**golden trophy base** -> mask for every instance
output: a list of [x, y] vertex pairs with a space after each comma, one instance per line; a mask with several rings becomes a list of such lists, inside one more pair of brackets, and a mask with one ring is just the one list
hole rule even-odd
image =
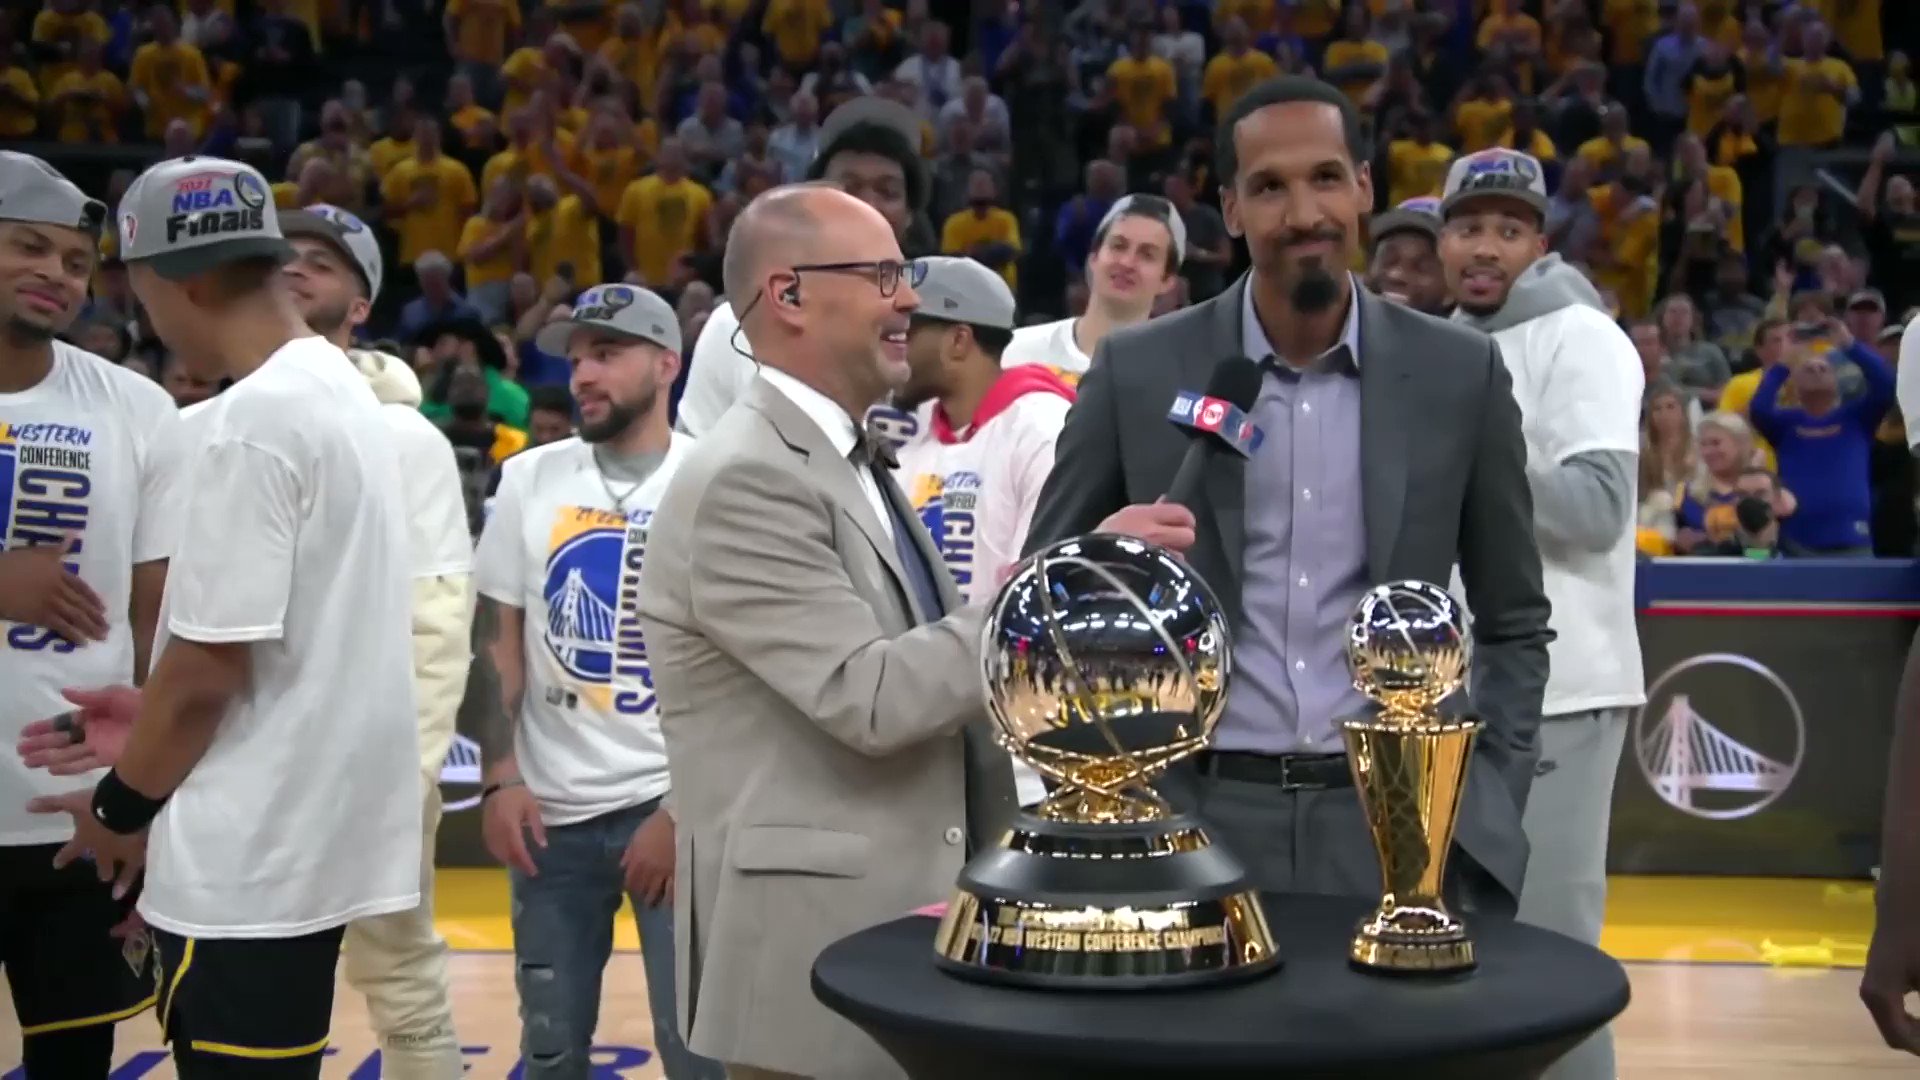
[[[1349, 958], [1356, 966], [1379, 972], [1412, 974], [1457, 972], [1469, 970], [1476, 966], [1473, 943], [1467, 937], [1463, 924], [1442, 912], [1414, 912], [1404, 909], [1393, 914], [1378, 913], [1358, 928], [1350, 945]], [[1406, 917], [1418, 914], [1418, 920]]]
[[1219, 983], [1258, 976], [1276, 969], [1280, 959], [1262, 908], [1237, 859], [1213, 844], [1195, 819], [1179, 816], [1149, 822], [1095, 824], [1057, 821], [1023, 814], [1000, 847], [982, 854], [966, 867], [936, 934], [936, 962], [946, 971], [971, 980], [1028, 987], [1086, 989], [1155, 989]]

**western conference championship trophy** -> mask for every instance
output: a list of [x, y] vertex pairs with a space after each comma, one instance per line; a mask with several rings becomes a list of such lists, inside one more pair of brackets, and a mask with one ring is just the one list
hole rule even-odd
[[1444, 973], [1474, 967], [1473, 947], [1460, 920], [1447, 911], [1442, 898], [1444, 874], [1478, 722], [1441, 718], [1435, 707], [1464, 683], [1470, 655], [1459, 606], [1447, 591], [1424, 581], [1404, 581], [1374, 587], [1363, 597], [1348, 625], [1347, 657], [1356, 687], [1382, 707], [1376, 715], [1343, 722], [1350, 764], [1382, 870], [1384, 895], [1374, 914], [1359, 924], [1349, 950], [1350, 960], [1360, 967], [1391, 973]]
[[1261, 906], [1238, 859], [1214, 844], [1196, 819], [1173, 811], [1148, 783], [1171, 764], [1203, 749], [1224, 708], [1231, 667], [1227, 620], [1209, 587], [1182, 560], [1154, 545], [1112, 534], [1094, 534], [1056, 543], [1021, 562], [988, 606], [982, 662], [989, 708], [1003, 745], [1057, 785], [1037, 810], [1022, 814], [998, 846], [980, 853], [964, 870], [936, 935], [936, 958], [941, 967], [963, 977], [1022, 986], [1093, 988], [1164, 988], [1248, 977], [1272, 970], [1280, 961]]

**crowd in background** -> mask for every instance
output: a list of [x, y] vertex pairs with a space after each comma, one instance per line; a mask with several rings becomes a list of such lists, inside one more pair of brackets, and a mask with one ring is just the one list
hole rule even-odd
[[[1920, 221], [1911, 174], [1920, 162], [1920, 109], [1908, 55], [1890, 45], [1920, 40], [1920, 6], [1874, 0], [1096, 0], [1025, 5], [1002, 0], [184, 0], [147, 6], [118, 0], [45, 0], [0, 11], [0, 142], [28, 144], [112, 202], [142, 163], [195, 150], [250, 161], [272, 178], [279, 207], [332, 202], [375, 223], [391, 269], [367, 339], [415, 364], [431, 416], [502, 457], [570, 431], [566, 362], [534, 348], [535, 334], [588, 285], [622, 279], [651, 287], [675, 305], [690, 343], [717, 301], [725, 236], [746, 199], [805, 172], [825, 114], [861, 94], [891, 97], [919, 113], [931, 191], [907, 240], [908, 254], [970, 254], [1006, 276], [1028, 322], [1078, 313], [1086, 302], [1083, 263], [1105, 209], [1129, 190], [1164, 193], [1185, 219], [1189, 249], [1169, 309], [1215, 295], [1246, 265], [1218, 210], [1214, 120], [1247, 87], [1276, 72], [1309, 72], [1339, 86], [1366, 110], [1378, 210], [1435, 196], [1454, 157], [1496, 145], [1526, 150], [1545, 164], [1551, 245], [1589, 274], [1638, 347], [1648, 376], [1640, 486], [1641, 550], [1650, 555], [1719, 552], [1737, 530], [1732, 508], [1764, 482], [1783, 551], [1915, 554], [1915, 472], [1892, 390], [1899, 335], [1920, 302]], [[172, 363], [131, 298], [109, 242], [77, 344], [154, 375], [183, 405], [215, 392]]]

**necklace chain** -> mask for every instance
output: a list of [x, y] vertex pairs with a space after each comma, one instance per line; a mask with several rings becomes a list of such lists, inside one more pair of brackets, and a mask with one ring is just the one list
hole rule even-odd
[[625, 504], [628, 499], [632, 498], [644, 481], [636, 481], [629, 486], [624, 494], [616, 494], [601, 460], [599, 450], [596, 446], [591, 453], [597, 476], [605, 493], [614, 506], [615, 511], [623, 515], [627, 513]]

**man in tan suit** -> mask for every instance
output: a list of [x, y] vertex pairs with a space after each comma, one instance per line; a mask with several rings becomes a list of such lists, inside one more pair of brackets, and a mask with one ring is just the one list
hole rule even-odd
[[988, 742], [979, 671], [980, 608], [965, 608], [931, 540], [854, 420], [906, 379], [905, 341], [918, 267], [904, 262], [892, 228], [874, 209], [829, 185], [793, 185], [763, 194], [740, 215], [729, 238], [723, 274], [762, 367], [745, 398], [719, 421], [677, 473], [653, 520], [638, 607], [662, 705], [662, 727], [675, 780], [671, 810], [677, 826], [675, 905], [682, 1032], [695, 1052], [728, 1063], [730, 1078], [806, 1077], [859, 1080], [903, 1075], [876, 1044], [814, 1000], [808, 978], [818, 952], [838, 938], [947, 898], [972, 843], [995, 837], [1014, 811], [1008, 758]]

